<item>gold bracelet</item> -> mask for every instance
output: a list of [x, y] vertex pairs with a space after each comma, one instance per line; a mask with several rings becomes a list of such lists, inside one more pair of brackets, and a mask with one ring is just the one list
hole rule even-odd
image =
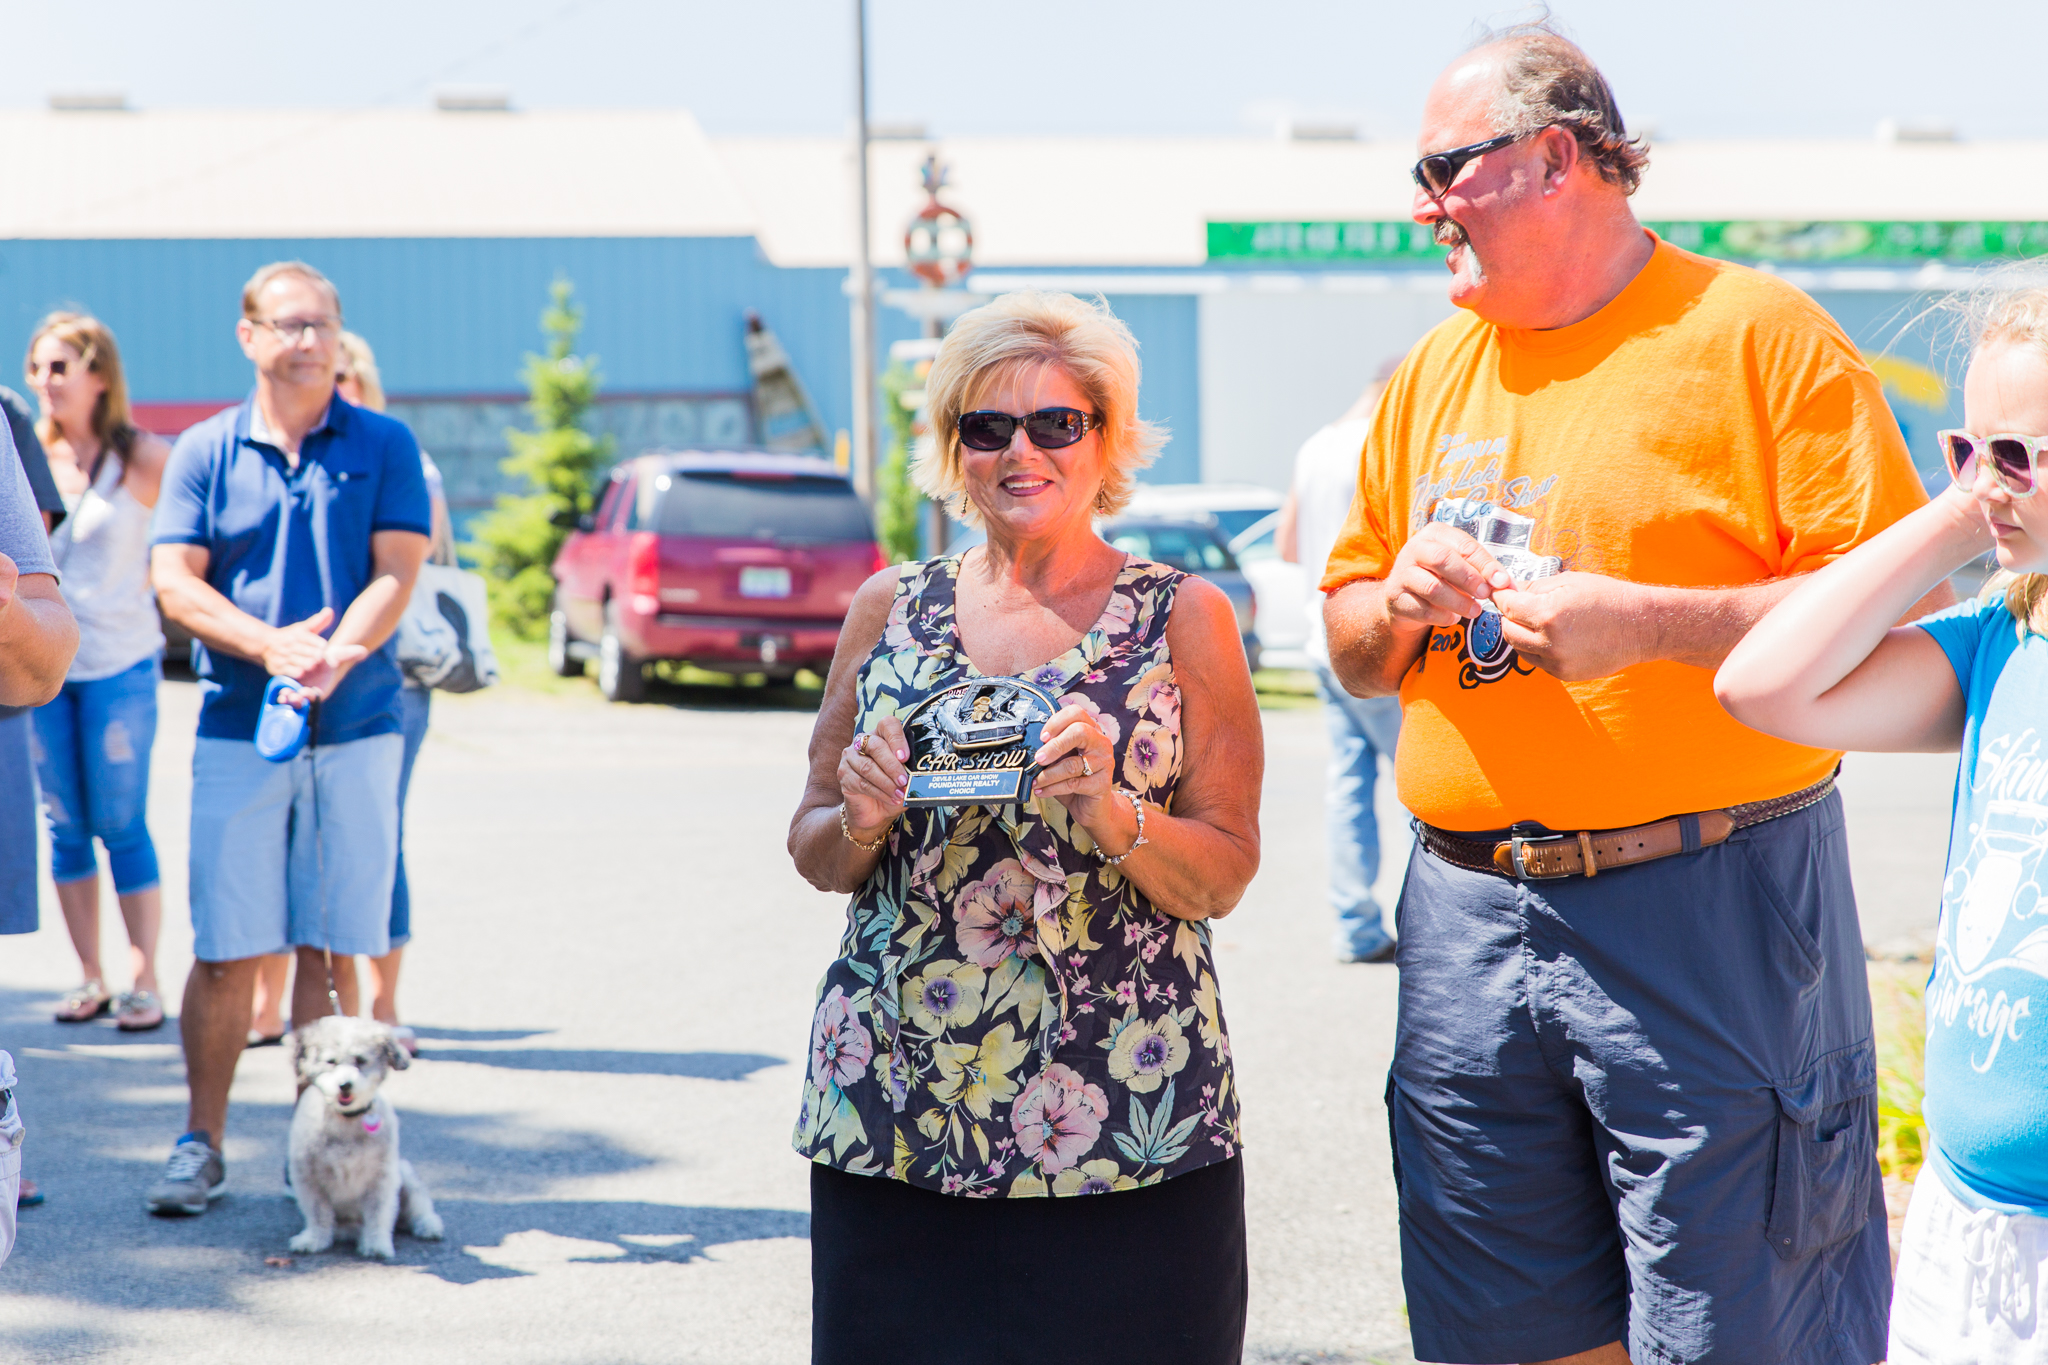
[[876, 838], [873, 842], [864, 843], [853, 836], [848, 823], [846, 805], [842, 802], [838, 814], [839, 821], [843, 836], [856, 847], [867, 852], [874, 852], [880, 849], [886, 840], [894, 823], [893, 819]]

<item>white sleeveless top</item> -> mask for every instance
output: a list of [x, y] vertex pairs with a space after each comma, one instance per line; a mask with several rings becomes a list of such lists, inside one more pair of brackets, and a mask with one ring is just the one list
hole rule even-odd
[[103, 460], [99, 478], [81, 495], [66, 498], [68, 516], [51, 536], [51, 550], [59, 570], [62, 593], [80, 628], [80, 643], [66, 681], [83, 682], [115, 676], [163, 650], [165, 642], [148, 572], [151, 512], [122, 483], [125, 466], [117, 456]]

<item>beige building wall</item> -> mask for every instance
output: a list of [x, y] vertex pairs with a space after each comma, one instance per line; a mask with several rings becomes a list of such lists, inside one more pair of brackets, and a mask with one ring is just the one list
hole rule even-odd
[[1453, 310], [1445, 295], [1446, 276], [1432, 272], [1385, 283], [1374, 292], [1305, 288], [1290, 291], [1237, 289], [1203, 295], [1199, 302], [1199, 360], [1201, 380], [1202, 476], [1206, 482], [1243, 482], [1284, 490], [1289, 482], [1295, 454], [1302, 442], [1349, 407], [1386, 359], [1398, 357]]

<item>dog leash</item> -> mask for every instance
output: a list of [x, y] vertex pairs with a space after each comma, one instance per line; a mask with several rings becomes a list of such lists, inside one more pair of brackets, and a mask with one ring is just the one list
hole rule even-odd
[[332, 964], [331, 937], [328, 920], [327, 893], [324, 872], [324, 841], [322, 832], [320, 808], [320, 784], [318, 766], [320, 701], [316, 699], [309, 702], [308, 739], [312, 826], [316, 865], [316, 896], [318, 903], [327, 996], [331, 1015], [342, 1015]]

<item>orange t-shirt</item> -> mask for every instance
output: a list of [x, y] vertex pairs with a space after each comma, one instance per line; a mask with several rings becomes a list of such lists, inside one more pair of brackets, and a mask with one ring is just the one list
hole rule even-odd
[[[1926, 497], [1876, 379], [1838, 325], [1804, 293], [1763, 273], [1690, 254], [1660, 241], [1643, 271], [1603, 310], [1569, 327], [1541, 332], [1497, 327], [1465, 312], [1437, 326], [1408, 356], [1386, 389], [1363, 449], [1358, 494], [1321, 586], [1385, 577], [1406, 538], [1432, 519], [1452, 522], [1480, 538], [1518, 580], [1575, 569], [1648, 584], [1701, 587], [1742, 585], [1816, 570], [1920, 505]], [[1487, 617], [1434, 632], [1402, 683], [1403, 727], [1396, 764], [1400, 800], [1420, 819], [1444, 829], [1480, 832], [1532, 820], [1557, 830], [1612, 828], [1789, 793], [1826, 777], [1840, 755], [1772, 739], [1733, 720], [1711, 694], [1712, 671], [1665, 660], [1634, 666], [1601, 680], [1565, 683], [1519, 659]]]

